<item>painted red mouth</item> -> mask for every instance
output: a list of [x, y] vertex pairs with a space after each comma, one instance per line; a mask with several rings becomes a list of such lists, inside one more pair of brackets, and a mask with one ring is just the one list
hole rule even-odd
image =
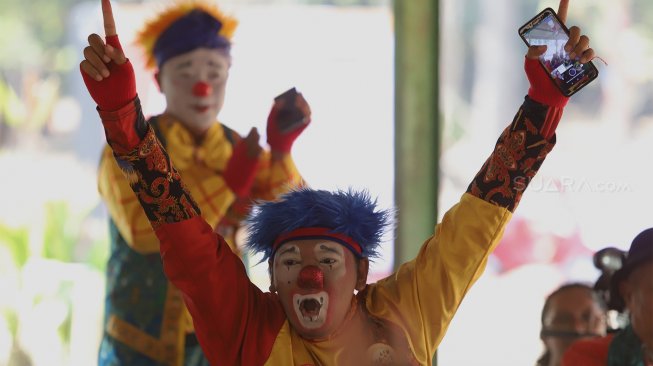
[[208, 106], [200, 106], [198, 105], [193, 107], [194, 110], [199, 113], [204, 113], [208, 111], [210, 107]]

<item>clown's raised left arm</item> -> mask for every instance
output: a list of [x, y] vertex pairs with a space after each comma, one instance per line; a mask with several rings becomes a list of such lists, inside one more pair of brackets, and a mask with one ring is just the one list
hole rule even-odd
[[[197, 336], [210, 363], [218, 365], [262, 364], [268, 355], [264, 353], [244, 352], [244, 348], [251, 349], [272, 344], [285, 319], [284, 313], [278, 301], [270, 301], [270, 294], [263, 294], [248, 278], [243, 263], [227, 244], [200, 215], [200, 210], [150, 125], [145, 121], [136, 92], [135, 77], [131, 64], [123, 52], [119, 42], [109, 0], [102, 0], [106, 42], [97, 34], [89, 35], [89, 46], [84, 49], [85, 58], [80, 65], [80, 70], [89, 93], [97, 104], [107, 140], [120, 167], [127, 177], [134, 192], [161, 244], [160, 249], [166, 275], [182, 292], [187, 306], [192, 315]], [[252, 156], [251, 144], [240, 144], [233, 153], [239, 158], [230, 160], [225, 170], [228, 184], [240, 187], [253, 185], [260, 161]]]
[[[419, 364], [429, 364], [464, 296], [483, 272], [489, 256], [501, 240], [504, 231], [526, 188], [555, 144], [555, 130], [568, 99], [559, 92], [545, 73], [537, 58], [546, 49], [531, 47], [525, 59], [525, 71], [530, 83], [528, 94], [513, 120], [500, 136], [492, 153], [472, 181], [458, 203], [448, 210], [441, 222], [435, 226], [434, 234], [424, 242], [419, 253], [415, 259], [404, 264], [391, 276], [370, 286], [367, 293], [366, 304], [372, 315], [391, 321], [401, 327]], [[581, 32], [574, 26], [569, 46], [586, 62], [591, 59], [593, 52], [586, 42], [579, 42]]]

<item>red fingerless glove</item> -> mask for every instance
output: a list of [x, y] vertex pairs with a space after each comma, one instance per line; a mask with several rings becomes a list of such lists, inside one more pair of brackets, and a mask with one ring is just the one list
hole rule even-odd
[[551, 138], [555, 133], [558, 124], [562, 116], [562, 112], [568, 101], [569, 97], [564, 96], [549, 77], [537, 58], [533, 59], [525, 58], [525, 62], [524, 67], [530, 86], [528, 93], [529, 98], [539, 103], [549, 106], [544, 122], [540, 130], [540, 134], [547, 140]]
[[565, 97], [555, 85], [537, 59], [533, 59], [525, 58], [525, 62], [524, 66], [530, 85], [528, 92], [528, 96], [536, 102], [553, 107], [557, 107], [561, 108], [565, 107], [570, 97]]
[[255, 156], [252, 157], [248, 156], [248, 151], [245, 139], [241, 139], [236, 145], [234, 149], [231, 157], [223, 174], [223, 178], [230, 189], [239, 197], [244, 197], [248, 196], [253, 185], [259, 165], [259, 159]]
[[[80, 69], [85, 84], [91, 96], [96, 103], [99, 109], [105, 111], [114, 111], [119, 109], [136, 98], [136, 84], [134, 71], [129, 59], [121, 65], [118, 65], [113, 61], [106, 65], [111, 75], [101, 81], [97, 81], [88, 75]], [[117, 49], [123, 50], [117, 35], [106, 37], [106, 43]]]
[[288, 132], [281, 132], [278, 123], [278, 117], [280, 109], [275, 105], [272, 109], [268, 117], [266, 129], [267, 141], [271, 149], [276, 152], [286, 153], [290, 153], [293, 143], [308, 125], [308, 123], [304, 123], [300, 126]]

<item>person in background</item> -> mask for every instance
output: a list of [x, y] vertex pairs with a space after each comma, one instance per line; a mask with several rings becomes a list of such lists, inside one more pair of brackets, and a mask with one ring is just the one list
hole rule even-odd
[[[129, 63], [119, 45], [109, 0], [102, 0], [107, 45], [94, 33], [79, 68], [89, 92], [96, 102], [107, 139], [161, 243], [160, 251], [166, 275], [183, 293], [202, 347], [212, 365], [430, 365], [434, 354], [463, 298], [483, 272], [490, 254], [498, 244], [526, 188], [555, 144], [555, 130], [568, 99], [559, 92], [537, 60], [546, 50], [546, 46], [530, 47], [523, 64], [531, 86], [515, 117], [500, 136], [493, 151], [457, 204], [449, 209], [430, 237], [426, 238], [416, 258], [401, 265], [392, 276], [367, 285], [369, 259], [375, 257], [384, 231], [390, 224], [392, 210], [379, 210], [367, 191], [329, 191], [300, 188], [284, 194], [279, 200], [258, 203], [248, 218], [248, 246], [268, 260], [271, 281], [270, 292], [263, 292], [249, 280], [243, 264], [221, 236], [211, 228], [154, 131], [144, 120]], [[573, 26], [566, 51], [578, 54], [582, 63], [594, 57], [588, 38]], [[112, 85], [123, 87], [125, 91], [118, 103], [108, 105], [104, 90]], [[561, 0], [559, 16], [566, 19], [568, 0]], [[159, 190], [155, 182], [165, 182], [166, 191]], [[338, 147], [333, 142], [326, 142], [325, 150]], [[258, 159], [251, 155], [252, 171]], [[249, 173], [249, 169], [240, 168], [241, 174]]]
[[623, 265], [611, 278], [610, 301], [609, 307], [618, 311], [626, 310], [629, 315], [629, 325], [617, 332], [598, 339], [580, 340], [572, 344], [565, 353], [562, 360], [562, 366], [653, 366], [653, 228], [648, 228], [637, 235], [632, 242]]
[[[234, 236], [247, 212], [252, 200], [271, 200], [293, 187], [300, 186], [304, 183], [290, 156], [292, 144], [310, 120], [310, 109], [301, 94], [293, 95], [294, 100], [279, 101], [274, 104], [267, 121], [267, 140], [271, 150], [262, 150], [258, 143], [259, 135], [254, 127], [244, 139], [216, 118], [223, 106], [231, 63], [231, 41], [237, 22], [211, 3], [191, 0], [175, 3], [149, 20], [137, 35], [136, 41], [144, 51], [147, 62], [166, 101], [165, 112], [146, 121], [162, 143], [202, 212], [203, 219], [224, 238], [232, 250], [238, 251]], [[179, 290], [165, 277], [159, 252], [159, 242], [137, 197], [130, 187], [132, 177], [126, 177], [114, 156], [116, 146], [106, 145], [101, 159], [99, 171], [99, 190], [110, 215], [110, 256], [107, 268], [107, 282], [105, 306], [105, 328], [99, 352], [99, 365], [208, 365], [196, 338], [192, 323]], [[122, 107], [126, 91], [135, 85], [112, 84], [105, 87], [100, 113]], [[290, 129], [278, 118], [281, 112], [294, 106], [303, 116], [301, 123]], [[153, 182], [163, 195], [169, 188], [168, 180]], [[102, 38], [91, 36], [89, 42], [103, 45]], [[119, 47], [115, 36], [109, 39], [109, 44]], [[117, 119], [128, 118], [118, 114]]]
[[599, 337], [604, 336], [606, 332], [606, 315], [607, 309], [605, 303], [595, 292], [591, 285], [580, 283], [568, 283], [559, 287], [547, 296], [541, 314], [541, 329], [540, 336], [545, 348], [543, 355], [537, 360], [537, 366], [559, 366], [562, 356], [571, 343], [580, 338]]

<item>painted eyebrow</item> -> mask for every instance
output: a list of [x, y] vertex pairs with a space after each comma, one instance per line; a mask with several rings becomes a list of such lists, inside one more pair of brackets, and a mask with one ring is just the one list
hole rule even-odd
[[209, 66], [221, 69], [223, 69], [225, 68], [223, 64], [224, 63], [222, 63], [218, 61], [213, 60], [209, 60], [208, 64]]
[[340, 255], [342, 255], [342, 253], [336, 249], [326, 246], [328, 245], [322, 244], [319, 247], [319, 249], [325, 251], [334, 253]]
[[191, 66], [192, 62], [189, 60], [187, 61], [185, 61], [177, 65], [175, 68], [177, 70], [184, 68], [187, 68]]
[[288, 253], [294, 253], [298, 252], [298, 248], [296, 246], [292, 246], [287, 248], [286, 249], [281, 251], [279, 254], [280, 255], [282, 255]]

